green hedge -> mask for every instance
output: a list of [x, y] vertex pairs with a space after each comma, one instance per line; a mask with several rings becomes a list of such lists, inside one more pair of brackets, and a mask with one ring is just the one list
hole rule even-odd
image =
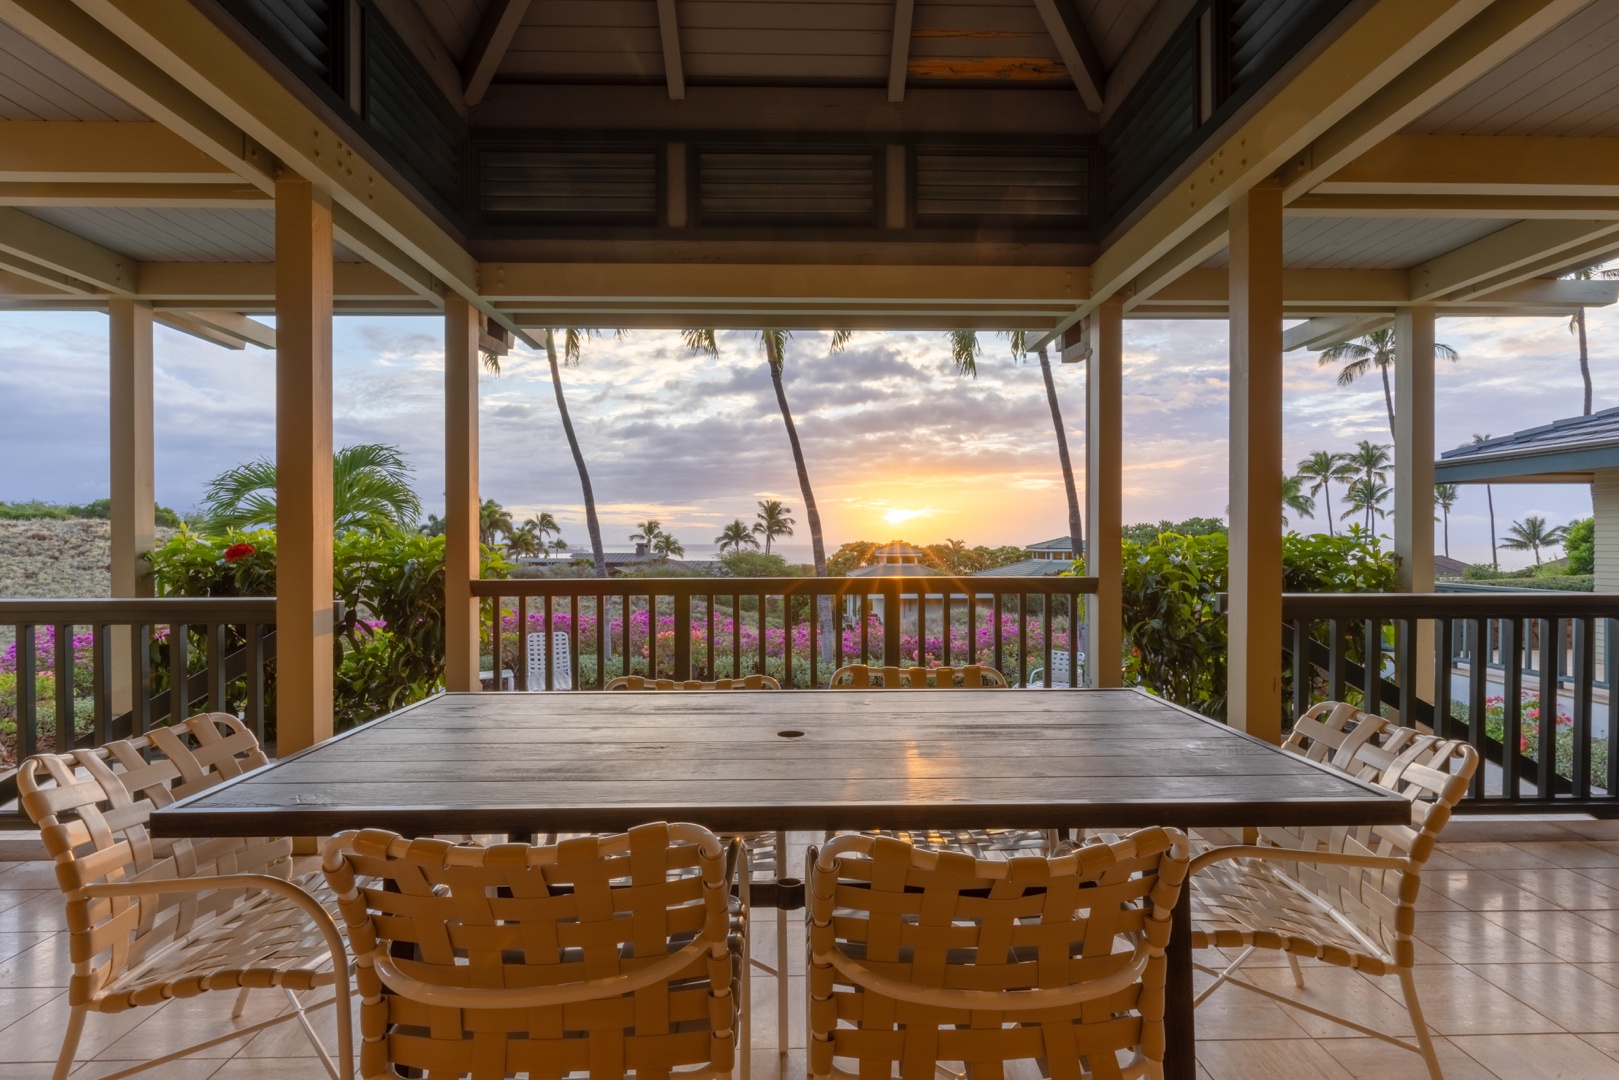
[[1474, 577], [1466, 579], [1466, 583], [1513, 589], [1586, 592], [1594, 591], [1594, 574], [1569, 574], [1557, 576]]

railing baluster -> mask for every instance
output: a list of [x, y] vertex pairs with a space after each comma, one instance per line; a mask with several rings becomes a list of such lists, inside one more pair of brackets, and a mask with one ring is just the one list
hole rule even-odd
[[[1044, 673], [1043, 687], [1051, 689], [1053, 681], [1052, 674], [1053, 638], [1055, 623], [1053, 612], [1052, 593], [1047, 592], [1042, 595], [1042, 640], [1043, 644], [1042, 657]], [[1072, 655], [1070, 651], [1070, 669], [1073, 665]], [[1071, 669], [1070, 680], [1073, 678]]]
[[209, 712], [227, 712], [227, 692], [225, 662], [227, 645], [226, 634], [228, 627], [219, 623], [207, 623], [204, 627], [206, 671], [205, 680]]
[[[531, 634], [528, 615], [528, 595], [518, 595], [516, 611], [517, 643], [514, 677], [515, 688], [519, 691], [524, 692], [534, 689], [529, 684], [529, 673], [531, 654], [530, 644]], [[546, 626], [544, 635], [541, 639], [543, 649], [549, 646], [549, 627]]]
[[1519, 640], [1522, 625], [1517, 618], [1500, 620], [1501, 654], [1503, 673], [1503, 704], [1504, 732], [1502, 740], [1502, 795], [1510, 799], [1521, 798], [1521, 763], [1520, 744], [1522, 735], [1521, 718], [1523, 668]]
[[[541, 649], [544, 679], [544, 690], [550, 692], [555, 690], [556, 677], [552, 639], [554, 619], [553, 596], [547, 593], [543, 598], [541, 642]], [[520, 622], [522, 641], [527, 642], [526, 618]]]
[[732, 678], [741, 678], [741, 663], [740, 659], [741, 647], [741, 619], [740, 596], [735, 594], [731, 598], [732, 608]]
[[898, 667], [901, 662], [901, 639], [902, 615], [900, 585], [895, 582], [888, 582], [883, 587], [884, 608], [883, 617], [884, 639], [883, 665]]
[[705, 641], [706, 677], [708, 681], [716, 681], [716, 660], [714, 636], [715, 632], [715, 621], [714, 616], [715, 596], [711, 593], [706, 595], [705, 622], [706, 622]]
[[870, 656], [868, 633], [871, 614], [870, 593], [861, 592], [859, 601], [860, 623], [860, 657], [858, 663], [865, 664], [869, 662]]
[[[569, 644], [569, 688], [576, 691], [581, 688], [579, 665], [583, 646], [580, 631], [580, 599], [578, 594], [570, 595], [569, 626], [568, 636]], [[544, 638], [545, 645], [549, 648], [551, 639]]]
[[1454, 642], [1454, 622], [1447, 618], [1435, 619], [1434, 650], [1435, 654], [1434, 719], [1434, 732], [1444, 738], [1456, 738], [1455, 722], [1451, 709], [1453, 668], [1452, 657]]
[[792, 689], [792, 596], [784, 591], [781, 601], [782, 605], [784, 646], [783, 655], [784, 665], [781, 686]]
[[93, 745], [103, 745], [113, 740], [112, 727], [112, 625], [104, 623], [95, 623], [92, 629], [92, 691], [94, 710]]
[[1002, 626], [1003, 609], [1002, 604], [1003, 598], [1001, 592], [997, 591], [993, 594], [993, 647], [994, 659], [993, 666], [1004, 675], [1006, 671], [1004, 660]]
[[952, 666], [952, 601], [954, 578], [951, 586], [945, 587], [942, 597], [941, 609], [942, 633], [942, 665], [948, 667]]
[[171, 622], [169, 626], [170, 672], [169, 705], [168, 723], [172, 725], [183, 721], [187, 716], [189, 710], [186, 698], [186, 686], [189, 664], [189, 624]]
[[675, 591], [672, 599], [674, 632], [673, 653], [674, 678], [679, 682], [692, 678], [691, 657], [691, 615], [690, 594], [681, 588]]
[[758, 596], [757, 615], [757, 665], [756, 672], [760, 674], [767, 674], [767, 595], [761, 592]]
[[[1592, 791], [1590, 771], [1592, 742], [1592, 674], [1594, 649], [1592, 620], [1588, 618], [1570, 619], [1573, 640], [1568, 671], [1573, 682], [1571, 780], [1571, 793], [1576, 800], [1590, 798]], [[1613, 723], [1610, 711], [1609, 728], [1611, 732]]]
[[1310, 706], [1311, 665], [1309, 660], [1310, 630], [1309, 622], [1295, 619], [1291, 624], [1293, 648], [1293, 715], [1295, 719], [1303, 716]]
[[265, 695], [263, 629], [261, 624], [250, 623], [245, 626], [246, 696], [246, 721], [261, 743], [266, 741], [264, 700]]
[[18, 705], [17, 712], [19, 759], [31, 756], [38, 752], [38, 727], [36, 665], [37, 657], [36, 631], [34, 625], [19, 625], [16, 629], [17, 664], [16, 668]]
[[58, 624], [55, 628], [54, 669], [55, 749], [59, 754], [73, 749], [76, 733], [74, 717], [73, 648], [73, 626]]
[[596, 665], [597, 673], [595, 688], [599, 690], [603, 689], [607, 680], [607, 662], [610, 636], [607, 632], [609, 613], [606, 603], [607, 595], [598, 593], [594, 598], [596, 632], [595, 636], [597, 661]]
[[1027, 634], [1029, 611], [1027, 593], [1018, 593], [1018, 636], [1017, 653], [1018, 673], [1013, 685], [1025, 687], [1028, 673], [1027, 646]]
[[630, 633], [632, 612], [631, 596], [627, 593], [621, 597], [621, 628], [622, 634], [621, 675], [627, 676], [631, 674], [631, 637]]
[[812, 590], [808, 597], [808, 667], [809, 671], [807, 683], [809, 689], [819, 688], [819, 608], [820, 594]]
[[1373, 715], [1381, 715], [1382, 620], [1376, 616], [1365, 619], [1363, 655], [1363, 710]]
[[968, 664], [979, 664], [977, 648], [977, 597], [976, 588], [969, 584], [967, 598], [967, 632]]
[[1347, 630], [1336, 618], [1328, 621], [1329, 639], [1329, 665], [1327, 677], [1329, 700], [1336, 702], [1345, 701], [1347, 686], [1347, 654]]
[[1537, 757], [1535, 772], [1537, 798], [1541, 800], [1555, 799], [1558, 778], [1556, 770], [1558, 701], [1557, 666], [1556, 654], [1552, 652], [1554, 639], [1561, 628], [1559, 620], [1543, 618], [1533, 622], [1538, 635], [1538, 656], [1535, 664], [1539, 674], [1539, 699], [1541, 704], [1536, 743]]
[[1399, 725], [1403, 727], [1415, 727], [1414, 709], [1418, 699], [1417, 688], [1417, 646], [1418, 620], [1409, 617], [1392, 624], [1396, 627], [1398, 656], [1397, 660]]
[[1470, 797], [1479, 800], [1486, 798], [1485, 781], [1486, 777], [1487, 745], [1486, 721], [1489, 667], [1487, 661], [1491, 628], [1487, 621], [1477, 618], [1468, 621], [1474, 645], [1469, 666], [1469, 740], [1479, 756], [1479, 764], [1470, 787]]
[[845, 652], [843, 642], [843, 614], [846, 595], [841, 593], [834, 596], [832, 605], [833, 629], [834, 672], [845, 665]]

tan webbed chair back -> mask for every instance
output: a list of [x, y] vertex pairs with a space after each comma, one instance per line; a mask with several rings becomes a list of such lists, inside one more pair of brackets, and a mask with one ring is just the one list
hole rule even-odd
[[847, 665], [834, 671], [829, 686], [834, 689], [919, 689], [930, 688], [1005, 688], [1008, 684], [1004, 676], [996, 669], [982, 665], [934, 668], [855, 665]]
[[779, 681], [767, 675], [751, 674], [740, 678], [709, 681], [693, 680], [651, 679], [640, 676], [622, 676], [609, 681], [604, 688], [609, 691], [665, 691], [780, 690]]
[[1055, 1080], [1113, 1080], [1158, 1075], [1164, 1052], [1166, 957], [1172, 909], [1180, 894], [1188, 866], [1188, 840], [1177, 831], [1152, 827], [1110, 843], [1092, 843], [1060, 857], [982, 861], [958, 852], [924, 850], [886, 836], [842, 835], [811, 851], [809, 874], [809, 1072], [816, 1077], [830, 1076], [838, 1059], [852, 1059], [861, 1078], [889, 1077], [896, 1068], [906, 1080], [928, 1079], [939, 1062], [963, 1062], [977, 1076], [1002, 1076], [1005, 1062], [1030, 1058], [1047, 1063]]
[[[1421, 871], [1479, 765], [1473, 746], [1399, 726], [1347, 704], [1327, 702], [1313, 707], [1297, 721], [1283, 748], [1412, 800], [1411, 825], [1261, 827], [1257, 834], [1263, 862], [1232, 868], [1230, 861], [1242, 849], [1215, 849], [1198, 860], [1200, 908], [1198, 946], [1233, 947], [1256, 944], [1378, 974], [1414, 963], [1413, 928]], [[1255, 925], [1257, 913], [1244, 910], [1256, 902], [1277, 903], [1254, 890], [1253, 873], [1279, 873], [1338, 913], [1339, 919], [1326, 921], [1318, 904], [1264, 911], [1272, 930], [1254, 936], [1237, 928]], [[1287, 861], [1286, 849], [1383, 860], [1383, 866]], [[1230, 929], [1221, 928], [1223, 908], [1235, 916]]]
[[743, 929], [730, 895], [740, 848], [695, 825], [655, 823], [613, 836], [581, 836], [550, 846], [503, 844], [484, 848], [368, 830], [341, 834], [328, 844], [322, 866], [348, 928], [362, 1003], [361, 1076], [392, 1075], [393, 1065], [426, 1070], [427, 1077], [559, 1077], [576, 1072], [598, 1076], [664, 1076], [683, 1068], [729, 1070], [737, 1052]]
[[169, 963], [149, 980], [125, 978], [156, 950], [187, 936], [199, 923], [231, 911], [245, 895], [241, 889], [100, 898], [84, 896], [85, 887], [249, 873], [291, 877], [291, 840], [284, 838], [152, 839], [148, 827], [151, 812], [267, 762], [253, 734], [237, 718], [224, 714], [205, 714], [106, 747], [33, 757], [23, 761], [18, 776], [21, 805], [38, 826], [65, 894], [75, 967], [69, 1002], [107, 1013], [228, 986], [286, 986], [299, 991], [316, 985], [316, 970], [326, 953], [320, 935], [292, 926], [265, 926], [264, 934], [285, 936], [285, 971], [245, 973], [218, 970], [228, 959], [204, 949], [191, 960], [196, 971], [209, 973], [205, 980], [188, 980]]

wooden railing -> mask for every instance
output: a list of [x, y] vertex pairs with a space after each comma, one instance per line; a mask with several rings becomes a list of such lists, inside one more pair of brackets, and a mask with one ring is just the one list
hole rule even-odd
[[[1064, 660], [1071, 674], [1067, 684], [1080, 685], [1084, 596], [1096, 592], [1095, 578], [1053, 577], [911, 577], [518, 579], [473, 581], [473, 594], [484, 598], [484, 667], [493, 690], [596, 689], [623, 673], [711, 679], [762, 673], [774, 675], [785, 687], [822, 688], [835, 667], [862, 661], [887, 665], [956, 666], [977, 661], [996, 667], [1016, 686], [1036, 675], [1040, 686], [1061, 685]], [[545, 631], [566, 636], [566, 667], [553, 638], [538, 637], [537, 656], [530, 643]]]
[[1426, 594], [1296, 594], [1284, 596], [1290, 710], [1295, 716], [1320, 700], [1347, 700], [1410, 725], [1471, 742], [1483, 759], [1464, 810], [1588, 811], [1619, 815], [1619, 746], [1615, 742], [1614, 703], [1608, 700], [1606, 673], [1612, 670], [1619, 620], [1619, 595], [1540, 591]]
[[[4, 648], [0, 673], [16, 676], [8, 692], [0, 692], [0, 807], [0, 828], [27, 823], [14, 808], [16, 763], [33, 753], [99, 745], [139, 733], [202, 709], [240, 714], [265, 742], [266, 695], [275, 649], [275, 598], [74, 599], [0, 599], [0, 626], [11, 628], [12, 642]], [[49, 675], [48, 700], [40, 701], [40, 682]], [[121, 670], [125, 685], [115, 689], [115, 669]], [[115, 662], [115, 649], [125, 654]]]

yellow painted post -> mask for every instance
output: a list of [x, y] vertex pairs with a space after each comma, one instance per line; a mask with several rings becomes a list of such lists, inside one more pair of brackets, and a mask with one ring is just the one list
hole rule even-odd
[[470, 590], [470, 581], [479, 576], [479, 527], [478, 386], [479, 344], [477, 311], [462, 297], [453, 293], [445, 300], [445, 464], [446, 656], [445, 685], [449, 691], [475, 691], [480, 690], [479, 603]]
[[1282, 584], [1282, 244], [1282, 190], [1269, 184], [1250, 189], [1232, 204], [1229, 215], [1230, 348], [1229, 481], [1230, 517], [1228, 696], [1228, 719], [1233, 726], [1271, 742], [1281, 741]]
[[1122, 344], [1123, 300], [1111, 299], [1103, 302], [1090, 317], [1090, 347], [1086, 363], [1087, 380], [1085, 573], [1098, 579], [1098, 591], [1087, 607], [1087, 667], [1093, 687], [1116, 687], [1122, 684]]
[[[1397, 587], [1400, 592], [1434, 592], [1434, 457], [1434, 379], [1435, 309], [1427, 305], [1397, 308], [1396, 316], [1394, 494], [1395, 553], [1398, 559]], [[1403, 685], [1408, 677], [1422, 697], [1432, 697], [1434, 684], [1434, 638], [1432, 622], [1417, 623], [1415, 647], [1416, 671], [1398, 673]]]
[[[153, 420], [153, 326], [151, 305], [123, 298], [109, 300], [111, 596], [119, 599], [153, 595], [145, 556], [155, 544]], [[111, 645], [111, 713], [124, 713], [133, 707], [132, 641], [128, 627], [114, 627]]]
[[292, 177], [276, 181], [275, 204], [277, 358], [276, 363], [277, 563], [277, 754], [282, 756], [330, 737], [333, 730], [333, 643], [332, 314], [333, 253], [331, 204], [307, 180]]

